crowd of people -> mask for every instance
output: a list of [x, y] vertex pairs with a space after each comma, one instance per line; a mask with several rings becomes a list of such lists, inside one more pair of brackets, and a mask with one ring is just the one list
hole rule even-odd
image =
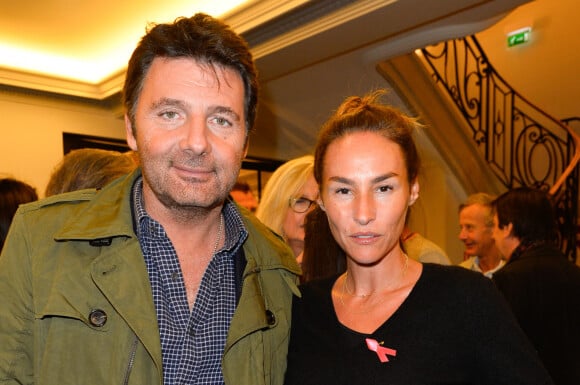
[[249, 47], [243, 38], [220, 20], [201, 13], [151, 27], [137, 45], [129, 61], [123, 92], [128, 153], [91, 149], [71, 151], [54, 169], [42, 200], [34, 187], [13, 178], [0, 179], [0, 298], [0, 383], [75, 383], [174, 384], [291, 384], [580, 384], [580, 269], [568, 260], [556, 246], [556, 221], [550, 195], [530, 187], [513, 188], [497, 197], [482, 192], [471, 195], [458, 207], [459, 238], [465, 245], [464, 260], [456, 267], [442, 248], [409, 227], [409, 214], [420, 193], [420, 157], [412, 135], [420, 126], [419, 121], [381, 102], [382, 91], [346, 98], [321, 128], [314, 153], [289, 160], [271, 175], [258, 201], [252, 189], [238, 178], [256, 116], [258, 76]]

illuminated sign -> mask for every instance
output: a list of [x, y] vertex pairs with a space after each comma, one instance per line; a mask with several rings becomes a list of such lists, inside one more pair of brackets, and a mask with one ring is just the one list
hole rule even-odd
[[512, 32], [508, 33], [507, 38], [508, 47], [512, 47], [516, 45], [522, 44], [528, 42], [531, 34], [531, 27], [525, 27]]

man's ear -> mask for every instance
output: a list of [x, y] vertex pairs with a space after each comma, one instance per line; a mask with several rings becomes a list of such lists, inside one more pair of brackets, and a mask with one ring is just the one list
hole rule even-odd
[[318, 198], [317, 201], [318, 206], [325, 212], [326, 210], [322, 200], [320, 199], [322, 198]]
[[410, 206], [413, 205], [418, 198], [419, 196], [419, 192], [420, 188], [419, 183], [417, 178], [415, 178], [411, 185], [409, 201], [408, 205]]
[[502, 231], [504, 231], [504, 234], [506, 237], [511, 236], [509, 237], [513, 236], [513, 223], [510, 222], [502, 228]]
[[134, 151], [138, 151], [136, 138], [135, 138], [132, 125], [130, 120], [127, 114], [125, 114], [124, 117], [126, 133], [127, 142], [129, 147]]
[[246, 135], [243, 152], [243, 158], [245, 158], [246, 157], [248, 153], [250, 140], [249, 135], [249, 133], [246, 133]]

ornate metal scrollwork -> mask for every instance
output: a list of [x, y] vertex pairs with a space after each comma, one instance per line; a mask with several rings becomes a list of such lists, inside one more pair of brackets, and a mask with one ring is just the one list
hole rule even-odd
[[[499, 179], [508, 189], [520, 186], [531, 186], [547, 191], [552, 190], [573, 160], [576, 145], [566, 126], [570, 121], [561, 122], [554, 119], [514, 90], [493, 68], [475, 37], [468, 37], [444, 42], [422, 49], [423, 59], [431, 70], [431, 76], [451, 99], [464, 118], [481, 154]], [[558, 217], [559, 239], [562, 249], [571, 260], [576, 260], [576, 241], [578, 206], [578, 167], [574, 167], [561, 187], [552, 192]], [[580, 119], [573, 117], [574, 124]]]

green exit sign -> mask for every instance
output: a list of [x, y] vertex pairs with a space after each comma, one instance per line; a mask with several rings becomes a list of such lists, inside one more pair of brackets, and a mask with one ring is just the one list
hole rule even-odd
[[517, 45], [522, 44], [528, 41], [530, 37], [531, 32], [531, 28], [530, 27], [526, 27], [509, 33], [507, 37], [508, 48]]

